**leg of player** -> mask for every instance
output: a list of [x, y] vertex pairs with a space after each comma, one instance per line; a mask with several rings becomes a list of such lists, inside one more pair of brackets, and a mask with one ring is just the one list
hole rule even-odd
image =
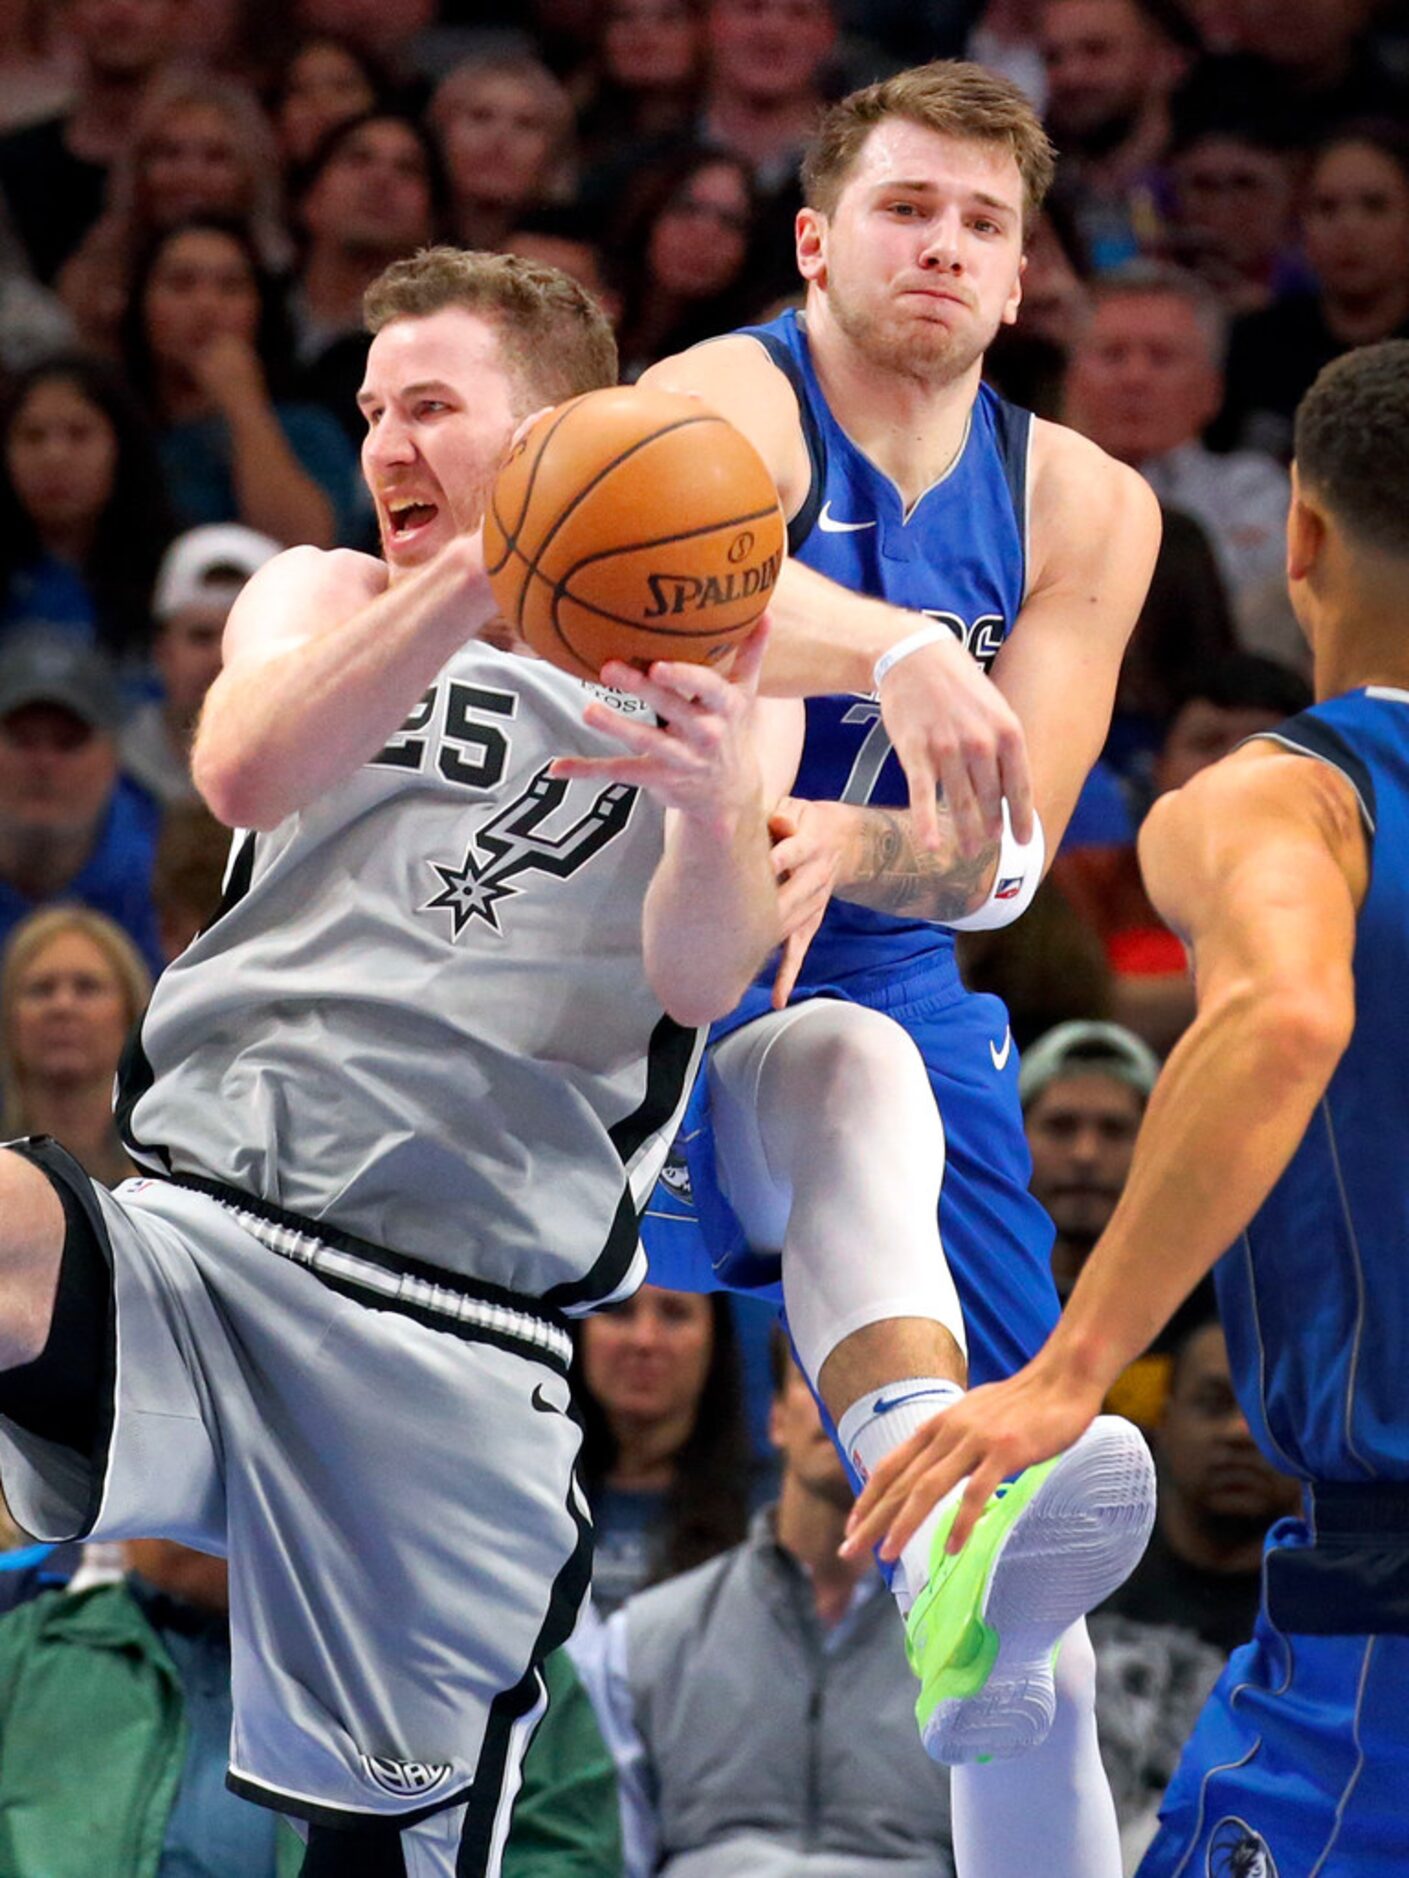
[[0, 1151], [0, 1296], [0, 1373], [31, 1364], [45, 1347], [54, 1310], [65, 1231], [64, 1211], [56, 1192], [40, 1171], [17, 1155]]
[[[884, 1015], [837, 1001], [815, 1000], [755, 1021], [715, 1047], [710, 1074], [721, 1183], [756, 1248], [781, 1248], [785, 1301], [799, 1356], [831, 1415], [844, 1456], [862, 1477], [920, 1426], [963, 1394], [963, 1318], [935, 1224], [945, 1155], [943, 1129], [922, 1059], [907, 1035]], [[1071, 1452], [1022, 1476], [992, 1502], [970, 1547], [951, 1561], [943, 1545], [962, 1486], [933, 1511], [901, 1555], [893, 1581], [922, 1689], [917, 1711], [927, 1750], [953, 1764], [1024, 1753], [1045, 1738], [1058, 1708], [1052, 1661], [1065, 1631], [1127, 1575], [1143, 1550], [1154, 1494], [1148, 1454], [1138, 1433], [1116, 1418], [1102, 1418]], [[1098, 1869], [1088, 1844], [1081, 1874], [1093, 1878]]]

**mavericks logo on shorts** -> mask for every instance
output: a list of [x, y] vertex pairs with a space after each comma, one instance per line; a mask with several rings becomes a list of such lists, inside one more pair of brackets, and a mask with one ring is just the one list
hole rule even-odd
[[1209, 1841], [1206, 1865], [1207, 1878], [1279, 1878], [1277, 1865], [1265, 1840], [1244, 1821], [1236, 1816], [1225, 1816], [1214, 1828]]
[[398, 1798], [418, 1798], [430, 1794], [444, 1782], [451, 1772], [451, 1765], [399, 1760], [384, 1756], [370, 1756], [364, 1753], [361, 1760], [368, 1777], [384, 1791]]

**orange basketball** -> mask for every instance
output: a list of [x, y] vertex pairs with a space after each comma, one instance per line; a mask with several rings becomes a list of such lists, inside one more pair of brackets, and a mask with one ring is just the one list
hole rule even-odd
[[755, 449], [732, 425], [692, 398], [625, 386], [589, 392], [543, 414], [512, 452], [493, 485], [483, 528], [486, 562], [494, 594], [506, 619], [538, 654], [577, 676], [595, 678], [609, 658], [644, 666], [661, 657], [715, 665], [749, 632], [767, 603], [782, 561], [786, 532], [772, 478]]

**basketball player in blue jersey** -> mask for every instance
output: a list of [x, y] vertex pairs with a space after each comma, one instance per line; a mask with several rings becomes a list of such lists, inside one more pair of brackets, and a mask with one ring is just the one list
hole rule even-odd
[[1077, 1440], [1110, 1383], [1208, 1269], [1214, 1268], [1239, 1401], [1267, 1458], [1304, 1481], [1305, 1519], [1281, 1521], [1268, 1537], [1262, 1605], [1252, 1643], [1235, 1654], [1199, 1721], [1162, 1808], [1162, 1829], [1140, 1868], [1142, 1878], [1399, 1878], [1409, 1867], [1409, 1405], [1409, 1069], [1409, 342], [1391, 341], [1349, 353], [1324, 370], [1299, 408], [1287, 560], [1293, 604], [1314, 649], [1316, 705], [1259, 737], [1157, 804], [1141, 833], [1141, 863], [1154, 904], [1190, 946], [1198, 991], [1198, 1017], [1172, 1054], [1148, 1106], [1125, 1193], [1047, 1345], [1023, 1372], [940, 1415], [877, 1470], [858, 1508], [848, 1546], [903, 1544], [924, 1509], [969, 1478], [945, 1542], [958, 1549], [982, 1526], [984, 1497], [998, 1479]]
[[[394, 266], [369, 291], [363, 468], [380, 523], [382, 557], [295, 547], [263, 568], [234, 608], [193, 755], [196, 779], [212, 809], [238, 830], [220, 913], [162, 977], [124, 1063], [119, 1120], [142, 1177], [107, 1193], [52, 1141], [0, 1149], [0, 1453], [6, 1499], [26, 1529], [51, 1538], [169, 1535], [230, 1558], [233, 1724], [230, 1782], [246, 1797], [296, 1816], [308, 1838], [303, 1878], [490, 1878], [499, 1871], [525, 1749], [546, 1704], [542, 1658], [569, 1634], [588, 1581], [591, 1527], [573, 1472], [581, 1435], [568, 1412], [569, 1315], [632, 1292], [644, 1274], [635, 1217], [664, 1159], [708, 1019], [733, 1004], [780, 930], [763, 803], [788, 786], [802, 726], [796, 705], [752, 704], [760, 641], [726, 681], [714, 672], [659, 663], [610, 692], [500, 647], [476, 524], [514, 425], [530, 409], [615, 380], [615, 347], [600, 308], [567, 277], [513, 258], [436, 249]], [[555, 771], [557, 757], [626, 743], [636, 764], [634, 787], [580, 786]], [[0, 1820], [0, 1869], [49, 1870], [19, 1807]]]
[[[1020, 308], [1024, 237], [1052, 175], [1053, 153], [1029, 104], [1013, 86], [973, 65], [938, 62], [853, 94], [827, 112], [806, 162], [796, 245], [806, 308], [663, 362], [644, 381], [697, 394], [747, 431], [774, 472], [794, 549], [777, 588], [766, 687], [812, 695], [803, 766], [774, 858], [799, 906], [834, 883], [838, 891], [803, 957], [806, 928], [790, 944], [779, 985], [761, 981], [717, 1035], [704, 1088], [687, 1121], [689, 1204], [682, 1169], [644, 1223], [654, 1271], [667, 1282], [781, 1286], [795, 1347], [861, 1477], [967, 1383], [1009, 1375], [1033, 1354], [1057, 1317], [1048, 1223], [1029, 1195], [1015, 1056], [1001, 1003], [965, 993], [954, 960], [953, 926], [1005, 924], [1027, 905], [1106, 734], [1120, 659], [1143, 600], [1159, 540], [1157, 503], [1141, 479], [1076, 434], [1013, 409], [981, 383], [984, 348]], [[1134, 1431], [1107, 1420], [1055, 1474], [1008, 1496], [992, 1576], [973, 1595], [998, 1654], [965, 1651], [971, 1594], [960, 1584], [937, 1621], [927, 1530], [913, 1538], [893, 1580], [922, 1677], [921, 1724], [929, 1750], [955, 1768], [955, 1842], [964, 1878], [1041, 1869], [1052, 1878], [1118, 1878], [1120, 1849], [1094, 1731], [1094, 1661], [1080, 1617], [1138, 1558], [1151, 1509], [1149, 1461]], [[936, 841], [911, 751], [957, 657], [986, 670], [1026, 736], [1035, 808], [1010, 791], [1008, 830], [982, 835], [983, 800], [947, 769]], [[913, 1098], [930, 1088], [928, 1137]]]

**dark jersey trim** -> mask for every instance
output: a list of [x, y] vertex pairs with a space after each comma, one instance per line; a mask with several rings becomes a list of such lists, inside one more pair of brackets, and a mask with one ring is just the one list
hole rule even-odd
[[1028, 509], [1028, 472], [1032, 414], [993, 393], [993, 412], [996, 443], [1017, 526], [1022, 558], [1020, 591], [1026, 595], [1029, 546], [1027, 537]]
[[1273, 731], [1258, 733], [1252, 741], [1270, 741], [1321, 760], [1340, 771], [1355, 789], [1368, 833], [1373, 837], [1376, 828], [1377, 812], [1375, 787], [1371, 770], [1340, 732], [1315, 713], [1314, 708], [1289, 719]]
[[[648, 1045], [646, 1087], [637, 1109], [611, 1127], [608, 1134], [625, 1167], [650, 1137], [664, 1129], [684, 1096], [700, 1035], [698, 1028], [682, 1026], [664, 1015], [653, 1029]], [[638, 1248], [640, 1211], [626, 1182], [601, 1253], [585, 1277], [550, 1288], [543, 1296], [543, 1303], [558, 1310], [576, 1309], [612, 1296], [626, 1277]]]
[[759, 327], [743, 327], [738, 332], [753, 339], [763, 347], [772, 361], [788, 380], [797, 400], [801, 425], [810, 463], [811, 476], [808, 491], [800, 508], [788, 523], [788, 548], [790, 554], [796, 554], [812, 531], [823, 504], [827, 466], [825, 437], [811, 407], [801, 366], [784, 341], [775, 332]]
[[[324, 1826], [341, 1835], [354, 1835], [360, 1830], [379, 1836], [382, 1831], [399, 1833], [440, 1812], [465, 1803], [472, 1789], [464, 1787], [444, 1798], [404, 1813], [360, 1811], [302, 1799], [266, 1786], [252, 1778], [226, 1770], [225, 1785], [228, 1790], [269, 1810], [305, 1820], [316, 1826]], [[350, 1851], [356, 1844], [356, 1837], [343, 1837], [344, 1848]], [[330, 1874], [342, 1868], [326, 1867]]]
[[495, 1696], [474, 1776], [455, 1869], [456, 1878], [487, 1878], [495, 1824], [501, 1802], [513, 1726], [546, 1692], [539, 1666], [572, 1635], [590, 1584], [592, 1559], [592, 1527], [582, 1510], [574, 1474], [565, 1503], [577, 1531], [576, 1545], [553, 1583], [546, 1616], [532, 1650], [529, 1666], [516, 1686]]

